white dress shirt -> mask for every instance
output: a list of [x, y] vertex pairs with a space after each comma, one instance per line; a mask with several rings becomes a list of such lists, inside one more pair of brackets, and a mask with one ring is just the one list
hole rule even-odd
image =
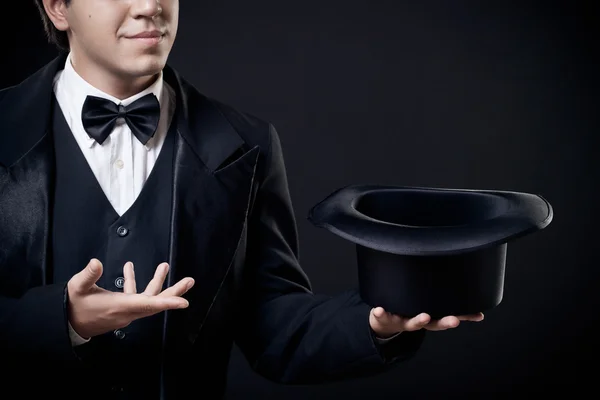
[[[66, 60], [64, 69], [58, 72], [54, 80], [54, 90], [57, 100], [74, 137], [108, 200], [118, 214], [123, 215], [135, 201], [154, 166], [164, 142], [175, 109], [175, 92], [163, 79], [162, 71], [151, 86], [135, 95], [123, 100], [114, 97], [94, 87], [82, 78], [74, 69], [71, 63], [70, 53]], [[83, 105], [87, 95], [91, 95], [108, 99], [117, 104], [127, 105], [149, 93], [153, 93], [159, 101], [161, 109], [159, 124], [155, 135], [144, 145], [138, 141], [122, 118], [118, 119], [113, 131], [101, 146], [84, 131], [81, 117]], [[90, 340], [80, 337], [69, 324], [69, 330], [71, 341], [74, 346], [80, 345]], [[380, 344], [392, 339], [376, 338]]]
[[[133, 203], [139, 194], [153, 167], [163, 145], [174, 109], [174, 91], [163, 81], [162, 72], [154, 83], [142, 92], [123, 100], [118, 99], [97, 89], [84, 80], [74, 69], [68, 55], [64, 69], [59, 72], [55, 78], [54, 89], [59, 105], [76, 140], [105, 194], [117, 213], [122, 216]], [[153, 93], [159, 101], [161, 108], [159, 124], [155, 135], [144, 145], [135, 137], [123, 119], [119, 118], [112, 133], [101, 146], [87, 134], [83, 127], [81, 116], [83, 105], [87, 95], [98, 96], [126, 106], [149, 93]]]
[[[163, 79], [162, 72], [151, 86], [139, 93], [124, 100], [120, 100], [95, 88], [82, 78], [74, 69], [71, 63], [71, 57], [69, 53], [63, 70], [58, 72], [54, 80], [54, 93], [73, 135], [107, 198], [117, 213], [121, 216], [132, 206], [153, 168], [164, 142], [175, 109], [175, 92]], [[158, 98], [161, 109], [159, 124], [154, 136], [144, 145], [135, 137], [123, 119], [119, 118], [112, 133], [101, 145], [88, 135], [84, 129], [81, 118], [84, 101], [88, 95], [98, 96], [126, 106], [150, 92]], [[74, 346], [89, 341], [78, 335], [69, 324], [70, 337]]]

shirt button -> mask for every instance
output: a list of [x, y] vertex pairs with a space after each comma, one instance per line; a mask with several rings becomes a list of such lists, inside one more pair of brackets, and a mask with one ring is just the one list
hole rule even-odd
[[122, 169], [124, 166], [124, 162], [122, 160], [118, 160], [115, 162], [115, 166], [120, 169]]
[[122, 226], [119, 226], [116, 231], [118, 235], [122, 237], [126, 236], [129, 232], [129, 231], [126, 227]]
[[114, 335], [119, 339], [124, 339], [126, 335], [122, 330], [118, 329], [114, 331]]
[[124, 279], [123, 277], [119, 277], [115, 279], [115, 286], [120, 289], [124, 287]]

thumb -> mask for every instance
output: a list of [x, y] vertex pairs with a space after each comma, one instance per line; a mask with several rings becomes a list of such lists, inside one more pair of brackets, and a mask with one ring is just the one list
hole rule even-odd
[[92, 258], [84, 269], [78, 273], [73, 277], [74, 288], [79, 291], [84, 291], [90, 289], [98, 280], [102, 274], [103, 270], [102, 263], [98, 259]]

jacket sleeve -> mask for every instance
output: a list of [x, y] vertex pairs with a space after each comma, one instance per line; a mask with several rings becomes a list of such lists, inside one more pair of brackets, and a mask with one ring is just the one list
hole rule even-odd
[[385, 344], [376, 344], [369, 323], [370, 306], [362, 301], [356, 289], [350, 289], [336, 296], [319, 295], [312, 293], [310, 281], [298, 262], [297, 229], [288, 187], [280, 140], [274, 128], [270, 125], [270, 146], [265, 159], [265, 166], [252, 211], [249, 215], [247, 261], [238, 319], [240, 323], [236, 333], [236, 343], [255, 372], [272, 381], [285, 384], [314, 384], [367, 376], [383, 372], [414, 355], [423, 340], [424, 331], [404, 332]]
[[18, 298], [10, 296], [6, 293], [0, 293], [0, 350], [4, 359], [14, 359], [55, 363], [70, 362], [79, 360], [69, 336], [67, 313], [67, 297], [66, 284], [58, 283], [31, 288]]

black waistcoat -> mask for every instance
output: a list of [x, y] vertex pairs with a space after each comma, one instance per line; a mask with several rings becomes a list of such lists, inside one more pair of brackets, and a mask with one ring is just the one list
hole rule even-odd
[[[172, 124], [155, 165], [149, 177], [134, 204], [120, 217], [105, 195], [75, 139], [55, 99], [53, 118], [53, 133], [56, 156], [56, 175], [52, 219], [52, 252], [53, 278], [55, 282], [66, 281], [86, 266], [91, 258], [97, 258], [103, 263], [104, 271], [97, 285], [111, 291], [123, 291], [123, 266], [128, 261], [133, 261], [135, 268], [137, 291], [143, 291], [160, 263], [168, 261], [171, 202], [173, 147], [176, 122]], [[92, 338], [90, 342], [77, 348], [90, 370], [83, 375], [93, 376], [90, 388], [102, 392], [106, 390], [119, 393], [118, 398], [153, 398], [158, 392], [162, 335], [162, 314], [137, 320], [125, 328]]]

